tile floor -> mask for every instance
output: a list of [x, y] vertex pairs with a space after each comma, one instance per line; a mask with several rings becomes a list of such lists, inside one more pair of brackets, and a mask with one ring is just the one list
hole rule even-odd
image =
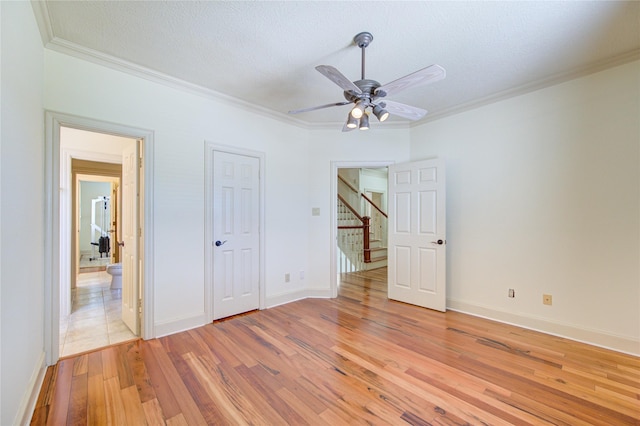
[[60, 319], [60, 356], [64, 357], [137, 338], [121, 320], [121, 289], [115, 290], [110, 289], [111, 276], [105, 271], [79, 274], [76, 289], [72, 291], [72, 303], [71, 316]]
[[92, 253], [94, 254], [81, 254], [79, 264], [79, 268], [104, 267], [113, 261], [111, 257], [100, 257], [100, 254]]

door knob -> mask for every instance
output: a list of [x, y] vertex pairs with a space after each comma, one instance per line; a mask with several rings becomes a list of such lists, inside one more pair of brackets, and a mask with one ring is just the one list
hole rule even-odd
[[123, 241], [121, 242], [117, 242], [118, 246], [123, 247], [125, 246], [125, 242]]
[[438, 245], [442, 245], [446, 242], [444, 240], [440, 239], [436, 241], [433, 241], [430, 243]]
[[219, 247], [220, 246], [221, 246], [227, 242], [227, 240], [222, 241], [218, 240], [216, 241], [215, 242], [215, 246]]

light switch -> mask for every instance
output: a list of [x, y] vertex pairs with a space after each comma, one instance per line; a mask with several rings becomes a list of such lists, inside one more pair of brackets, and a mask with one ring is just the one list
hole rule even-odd
[[314, 207], [316, 208], [312, 208], [312, 216], [320, 216], [320, 208]]

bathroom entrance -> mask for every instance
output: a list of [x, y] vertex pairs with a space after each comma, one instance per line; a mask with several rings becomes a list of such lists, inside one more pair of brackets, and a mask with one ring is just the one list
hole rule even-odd
[[[124, 230], [123, 224], [127, 223], [127, 230], [139, 225], [131, 216], [138, 216], [138, 178], [131, 179], [131, 170], [138, 171], [138, 140], [66, 127], [60, 127], [61, 175], [71, 185], [61, 185], [61, 224], [70, 223], [69, 231], [66, 236], [61, 235], [62, 245], [68, 239], [68, 249], [61, 253], [60, 312], [59, 342], [60, 356], [64, 357], [137, 338], [139, 334], [137, 308], [138, 294], [137, 270], [138, 244]], [[70, 198], [71, 209], [67, 212], [63, 207], [65, 197]], [[129, 174], [122, 172], [126, 166]], [[136, 163], [124, 165], [127, 161]], [[137, 314], [130, 317], [133, 310]]]

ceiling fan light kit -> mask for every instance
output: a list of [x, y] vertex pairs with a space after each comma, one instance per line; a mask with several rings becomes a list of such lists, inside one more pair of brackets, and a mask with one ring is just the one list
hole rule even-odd
[[434, 82], [445, 78], [446, 74], [444, 68], [435, 64], [383, 85], [376, 81], [365, 78], [365, 50], [374, 38], [369, 32], [360, 32], [354, 38], [355, 45], [361, 48], [362, 55], [361, 60], [361, 79], [352, 82], [334, 67], [327, 65], [319, 65], [315, 69], [343, 89], [346, 102], [340, 102], [313, 107], [289, 111], [290, 115], [325, 108], [350, 104], [354, 104], [349, 114], [343, 131], [351, 131], [357, 127], [361, 130], [369, 130], [369, 108], [379, 121], [383, 122], [392, 114], [411, 120], [419, 120], [427, 114], [426, 110], [396, 102], [380, 99], [418, 84]]
[[366, 113], [364, 113], [360, 119], [359, 128], [361, 130], [368, 130], [369, 128], [369, 115]]
[[364, 102], [365, 101], [357, 101], [355, 105], [351, 111], [351, 115], [355, 118], [358, 119], [362, 117], [367, 106]]
[[350, 129], [355, 129], [357, 126], [358, 128], [358, 119], [352, 116], [351, 111], [348, 115], [347, 121], [346, 123], [346, 127]]
[[384, 122], [389, 116], [389, 112], [388, 111], [384, 109], [385, 104], [386, 103], [382, 102], [379, 104], [374, 106], [373, 109], [373, 113], [377, 118], [380, 122]]

